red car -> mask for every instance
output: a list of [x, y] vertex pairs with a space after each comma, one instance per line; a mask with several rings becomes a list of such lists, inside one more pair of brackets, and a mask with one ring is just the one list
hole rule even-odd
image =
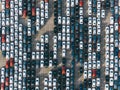
[[65, 75], [66, 74], [66, 70], [65, 66], [62, 66], [62, 75]]
[[5, 65], [6, 69], [9, 68], [9, 61], [10, 60], [6, 61], [6, 67]]
[[120, 51], [119, 49], [118, 56], [120, 59]]
[[83, 5], [83, 0], [80, 0], [79, 2], [79, 6], [82, 7]]
[[14, 66], [14, 62], [13, 58], [10, 58], [10, 67], [13, 67]]
[[9, 78], [7, 76], [5, 79], [5, 86], [9, 86]]
[[95, 78], [96, 76], [96, 69], [93, 69], [92, 72], [92, 77]]
[[1, 37], [2, 40], [2, 43], [5, 43], [5, 35], [2, 35], [2, 39]]
[[6, 8], [10, 8], [10, 0], [6, 0]]
[[49, 1], [50, 0], [45, 0], [45, 3], [48, 3]]
[[5, 90], [5, 86], [4, 83], [1, 83], [1, 87], [0, 90]]
[[119, 15], [118, 23], [120, 26], [120, 17]]
[[25, 8], [23, 11], [23, 16], [21, 17], [26, 18], [27, 14], [27, 10]]
[[34, 7], [32, 9], [32, 16], [35, 16], [36, 15], [35, 11], [36, 11]]
[[118, 25], [118, 31], [120, 34], [120, 25]]

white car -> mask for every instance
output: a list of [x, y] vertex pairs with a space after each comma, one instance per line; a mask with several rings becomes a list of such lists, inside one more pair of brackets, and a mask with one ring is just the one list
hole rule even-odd
[[105, 18], [105, 10], [103, 8], [101, 11], [101, 17], [104, 18]]
[[62, 25], [62, 33], [65, 33], [66, 31], [66, 26], [64, 25]]
[[57, 52], [55, 50], [53, 53], [53, 59], [56, 59], [57, 57]]
[[109, 75], [109, 67], [106, 67], [105, 70], [105, 75]]
[[5, 76], [1, 76], [1, 83], [4, 83], [5, 81]]
[[116, 31], [118, 30], [118, 22], [115, 22], [114, 25], [115, 32]]
[[92, 60], [96, 60], [96, 52], [93, 52], [92, 55]]
[[48, 78], [44, 78], [44, 86], [47, 86], [48, 84]]
[[109, 26], [106, 26], [105, 29], [105, 34], [109, 34], [110, 31]]
[[[57, 43], [57, 36], [53, 36], [53, 43]], [[62, 34], [60, 33], [59, 33], [60, 35]], [[58, 39], [60, 39], [59, 36]]]
[[49, 15], [48, 14], [48, 10], [45, 10], [45, 18], [48, 19]]
[[88, 34], [92, 34], [92, 26], [88, 26]]
[[113, 78], [110, 78], [109, 83], [110, 86], [113, 86], [114, 82]]
[[96, 17], [93, 17], [93, 21], [92, 19], [93, 23], [93, 26], [95, 26], [97, 22]]
[[3, 66], [1, 69], [1, 76], [5, 74], [5, 68]]
[[42, 59], [44, 59], [44, 52], [41, 52], [40, 57]]
[[79, 46], [80, 49], [83, 49], [83, 41], [80, 41]]
[[22, 7], [19, 7], [19, 14], [21, 17], [23, 13], [22, 12], [23, 8], [22, 10]]
[[109, 67], [109, 59], [105, 59], [105, 67]]
[[114, 52], [110, 52], [110, 59], [113, 60], [114, 58]]
[[[66, 47], [66, 42], [62, 42], [62, 49], [65, 49]], [[57, 47], [57, 44], [56, 45]]]
[[101, 7], [101, 2], [99, 1], [97, 1], [97, 9], [99, 9], [100, 11]]
[[92, 18], [92, 17], [88, 17], [88, 25], [92, 25], [92, 21], [93, 23]]
[[97, 61], [97, 69], [100, 69], [100, 61]]
[[70, 77], [70, 69], [66, 69], [66, 77]]
[[[61, 33], [58, 33], [58, 40], [61, 40], [62, 36]], [[52, 40], [55, 41], [57, 42], [57, 39], [55, 39], [56, 40]], [[55, 37], [57, 38], [57, 36]]]
[[88, 62], [88, 69], [92, 69], [92, 63], [90, 59]]
[[112, 60], [108, 61], [110, 62], [110, 68], [114, 68], [114, 61]]
[[66, 39], [66, 34], [64, 32], [62, 35], [62, 41], [65, 41]]
[[61, 24], [62, 22], [61, 16], [58, 16], [58, 24]]
[[70, 19], [69, 15], [66, 19], [66, 24], [69, 25], [70, 25]]
[[92, 15], [92, 7], [90, 6], [88, 6], [88, 15]]
[[114, 13], [117, 14], [118, 14], [119, 8], [118, 6], [114, 6], [114, 11], [115, 9]]
[[52, 79], [52, 71], [49, 71], [48, 75], [49, 79]]
[[80, 16], [79, 19], [79, 23], [82, 24], [83, 24], [83, 16]]
[[113, 52], [114, 50], [114, 44], [110, 44], [110, 51]]
[[41, 60], [40, 62], [40, 66], [41, 68], [44, 67], [44, 60]]
[[41, 17], [41, 26], [43, 26], [45, 22], [43, 17], [42, 19]]
[[108, 51], [109, 51], [109, 43], [106, 43], [105, 46], [105, 50]]
[[94, 25], [93, 30], [93, 35], [96, 35], [97, 29]]
[[69, 86], [70, 84], [70, 78], [66, 78], [66, 86]]
[[114, 71], [117, 72], [118, 72], [118, 64], [116, 62], [114, 66]]
[[36, 43], [36, 49], [37, 51], [40, 50], [40, 43]]
[[75, 4], [74, 3], [75, 0], [71, 0], [71, 7], [74, 7]]
[[67, 39], [65, 40], [70, 41], [70, 34], [65, 35], [67, 36]]
[[10, 22], [9, 24], [10, 19], [8, 18], [6, 18], [6, 25], [9, 26]]
[[44, 51], [44, 43], [41, 43], [40, 48], [41, 51]]
[[41, 0], [40, 3], [40, 8], [43, 9], [44, 7], [44, 1]]
[[110, 35], [110, 43], [113, 43], [114, 41], [114, 35]]
[[44, 9], [42, 9], [41, 12], [41, 18], [44, 18]]
[[96, 62], [97, 61], [93, 60], [92, 65], [93, 65], [92, 68], [95, 69], [96, 69], [96, 65], [97, 67]]
[[48, 3], [45, 3], [45, 10], [48, 10]]
[[92, 60], [92, 53], [90, 51], [88, 54], [88, 60]]
[[105, 84], [105, 90], [109, 90], [109, 84]]
[[97, 10], [97, 17], [100, 18], [101, 16], [101, 10]]
[[69, 40], [66, 44], [66, 49], [70, 49], [70, 42]]
[[[32, 60], [35, 60], [36, 58], [36, 56], [35, 52], [32, 52]], [[37, 58], [39, 58], [38, 55]]]
[[41, 35], [40, 37], [41, 43], [44, 43], [44, 35]]
[[10, 24], [13, 25], [14, 25], [14, 17], [11, 17], [10, 20]]
[[119, 44], [117, 43], [119, 42], [118, 39], [115, 39], [115, 44], [114, 42], [115, 47], [118, 47]]
[[52, 87], [52, 79], [49, 79], [48, 84], [49, 87]]
[[87, 70], [88, 66], [87, 62], [84, 62], [84, 70]]
[[114, 74], [114, 80], [118, 80], [118, 73], [116, 71]]
[[36, 59], [40, 59], [40, 52], [36, 52]]
[[36, 16], [39, 16], [40, 14], [40, 8], [36, 8]]
[[35, 85], [38, 86], [39, 86], [40, 81], [39, 77], [36, 77], [35, 81]]
[[66, 16], [70, 16], [70, 8], [66, 8]]
[[97, 43], [97, 51], [99, 52], [101, 50], [100, 45], [100, 43]]
[[99, 88], [100, 84], [100, 78], [97, 78], [96, 81], [96, 86], [98, 86]]
[[62, 57], [65, 57], [66, 55], [66, 50], [64, 48], [62, 51]]
[[51, 60], [49, 60], [49, 67], [52, 67], [53, 65], [53, 61]]
[[84, 70], [83, 76], [84, 74], [84, 79], [87, 79], [87, 70]]
[[109, 76], [112, 77], [113, 77], [114, 73], [113, 69], [110, 69], [110, 73]]
[[114, 26], [112, 25], [110, 25], [110, 33], [113, 34], [114, 32]]
[[66, 7], [70, 7], [70, 0], [66, 0]]
[[109, 57], [109, 51], [105, 51], [105, 58], [108, 59]]
[[27, 75], [27, 71], [25, 70], [23, 70], [23, 77], [26, 77]]
[[54, 77], [53, 82], [53, 86], [56, 86], [57, 85], [57, 81]]
[[88, 78], [91, 78], [92, 76], [92, 71], [90, 70], [88, 70]]
[[79, 15], [83, 15], [83, 7], [79, 7]]
[[92, 79], [92, 87], [96, 87], [96, 79]]
[[107, 43], [111, 42], [109, 40], [109, 35], [106, 35], [105, 38], [105, 42]]
[[110, 24], [114, 24], [114, 17], [112, 15], [110, 18]]
[[62, 23], [63, 25], [66, 24], [66, 17], [62, 17]]

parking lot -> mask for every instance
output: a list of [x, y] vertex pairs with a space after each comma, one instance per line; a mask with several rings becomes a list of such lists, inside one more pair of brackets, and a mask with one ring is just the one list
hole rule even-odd
[[20, 1], [6, 0], [1, 0], [0, 7], [0, 30], [1, 28], [0, 37], [0, 50], [0, 66], [1, 70], [0, 77], [0, 90], [62, 90], [120, 90], [120, 75], [119, 71], [120, 67], [120, 45], [119, 41], [120, 25], [120, 15], [119, 17], [120, 0], [66, 0], [29, 0], [25, 1], [19, 0]]

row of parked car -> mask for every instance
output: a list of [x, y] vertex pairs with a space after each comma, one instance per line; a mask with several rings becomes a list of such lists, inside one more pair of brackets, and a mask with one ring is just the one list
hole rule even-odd
[[119, 74], [120, 76], [119, 69], [120, 65], [119, 64], [119, 52], [120, 54], [119, 49], [119, 17], [117, 21], [116, 21], [114, 16], [119, 13], [114, 13], [114, 15], [110, 17], [110, 23], [105, 29], [105, 76], [106, 80], [105, 89], [107, 90], [114, 89], [119, 90], [120, 86], [119, 81], [120, 83], [119, 78]]
[[83, 69], [82, 71], [82, 67], [80, 67], [80, 71], [81, 73], [83, 72], [84, 80], [83, 85], [81, 82], [80, 86], [80, 90], [88, 89], [89, 90], [100, 90], [101, 80], [100, 76], [101, 62], [101, 57], [100, 59], [101, 53], [100, 55], [101, 51], [101, 22], [102, 12], [101, 5], [101, 1], [97, 0], [91, 1], [93, 0], [88, 0], [88, 17], [84, 17], [83, 20], [83, 24], [86, 28], [86, 31], [88, 38], [84, 38], [87, 40], [85, 40], [86, 46], [87, 49], [84, 51], [87, 55], [86, 54], [87, 59], [85, 60], [84, 61]]
[[[1, 84], [0, 87], [1, 90], [15, 90], [19, 89], [24, 90], [28, 89], [31, 90], [31, 89], [40, 90], [40, 86], [39, 88], [40, 82], [39, 77], [35, 77], [36, 71], [35, 73], [35, 68], [36, 62], [31, 60], [32, 45], [31, 43], [32, 35], [36, 34], [36, 27], [32, 25], [35, 21], [36, 19], [36, 13], [37, 15], [39, 14], [40, 16], [40, 8], [37, 12], [36, 5], [36, 4], [35, 0], [21, 1], [23, 0], [16, 1], [18, 0], [12, 1], [14, 0], [2, 0], [2, 11], [0, 14], [1, 37], [1, 48], [3, 56], [7, 57], [6, 58], [6, 62], [5, 67], [1, 68], [0, 81]], [[19, 18], [20, 20], [19, 16], [22, 16], [22, 18], [26, 18], [28, 16], [27, 22], [27, 26], [24, 26], [24, 24], [21, 24]], [[46, 5], [45, 9], [47, 13], [48, 10], [48, 0], [45, 0]], [[44, 15], [43, 11], [41, 15]]]

